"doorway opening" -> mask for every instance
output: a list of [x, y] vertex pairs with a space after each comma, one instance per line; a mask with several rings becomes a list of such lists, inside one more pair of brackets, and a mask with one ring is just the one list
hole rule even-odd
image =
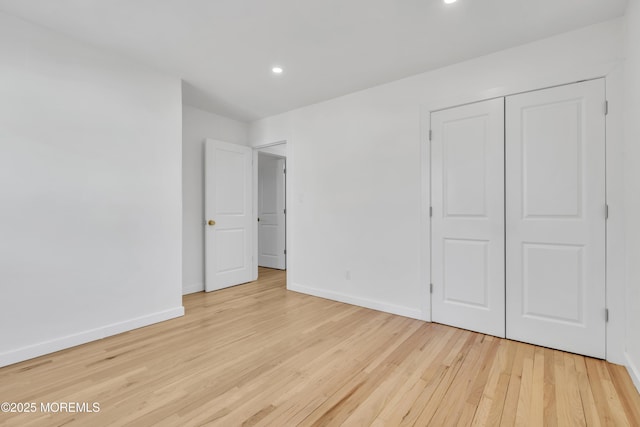
[[279, 143], [256, 149], [257, 164], [255, 169], [257, 189], [256, 199], [257, 233], [257, 257], [258, 275], [266, 269], [287, 270], [287, 249], [286, 226], [287, 210], [286, 193], [286, 143]]

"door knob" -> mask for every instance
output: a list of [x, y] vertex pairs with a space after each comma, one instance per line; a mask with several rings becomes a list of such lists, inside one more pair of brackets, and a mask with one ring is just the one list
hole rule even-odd
[[213, 226], [217, 223], [213, 220], [209, 220], [208, 223], [209, 226]]

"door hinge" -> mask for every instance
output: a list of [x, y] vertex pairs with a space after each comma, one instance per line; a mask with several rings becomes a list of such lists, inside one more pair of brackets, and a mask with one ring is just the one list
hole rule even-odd
[[430, 294], [434, 293], [433, 292], [433, 285], [434, 284], [430, 283]]
[[284, 168], [283, 171], [284, 174], [286, 174], [286, 168]]
[[430, 128], [429, 132], [429, 136], [427, 137], [429, 137], [429, 141], [433, 140], [432, 139], [432, 131]]
[[429, 210], [429, 217], [432, 217], [433, 215], [433, 209], [430, 205]]
[[286, 216], [286, 209], [284, 209], [283, 212]]
[[609, 207], [607, 203], [605, 206], [605, 219], [608, 219], [609, 217]]
[[608, 115], [609, 109], [609, 105], [608, 100], [606, 100], [604, 106], [604, 111], [605, 115]]
[[285, 256], [287, 252], [285, 248], [284, 252]]
[[609, 310], [607, 307], [605, 310], [605, 322], [608, 322], [609, 320]]

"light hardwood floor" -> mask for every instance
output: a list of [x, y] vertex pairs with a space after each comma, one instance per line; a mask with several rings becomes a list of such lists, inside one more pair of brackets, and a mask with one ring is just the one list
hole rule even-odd
[[589, 425], [640, 426], [640, 398], [624, 368], [597, 360], [356, 307], [286, 291], [283, 272], [261, 269], [259, 281], [209, 294], [199, 293], [184, 297], [186, 316], [0, 369], [0, 402], [99, 402], [101, 412], [68, 414], [0, 414], [0, 424], [9, 426], [108, 425], [160, 426], [241, 425], [293, 426], [298, 425], [394, 426], [503, 425]]

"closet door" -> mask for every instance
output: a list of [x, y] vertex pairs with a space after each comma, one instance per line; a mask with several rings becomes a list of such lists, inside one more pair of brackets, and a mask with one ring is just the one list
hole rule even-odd
[[504, 99], [501, 98], [436, 112], [431, 115], [432, 140], [431, 145], [432, 201], [432, 321], [502, 337], [505, 335], [504, 280]]
[[605, 103], [604, 80], [591, 81], [506, 97], [506, 286], [507, 338], [600, 358], [605, 358]]

